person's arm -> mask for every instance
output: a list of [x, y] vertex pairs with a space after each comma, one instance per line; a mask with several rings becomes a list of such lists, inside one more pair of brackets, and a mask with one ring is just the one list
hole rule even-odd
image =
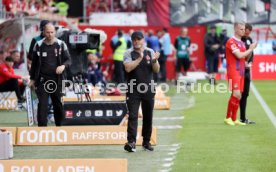
[[118, 42], [115, 44], [114, 49], [116, 50], [122, 43], [119, 39]]
[[257, 45], [257, 43], [252, 43], [249, 47], [249, 49], [244, 52], [240, 52], [239, 49], [238, 49], [234, 51], [233, 52], [234, 55], [238, 58], [247, 58], [250, 54], [251, 56], [251, 54], [256, 47]]
[[139, 65], [143, 58], [143, 53], [140, 53], [140, 55], [136, 60], [132, 60], [130, 51], [128, 51], [124, 53], [124, 66], [127, 73], [131, 72], [133, 70]]
[[18, 75], [14, 74], [14, 73], [9, 71], [8, 68], [4, 67], [6, 68], [2, 68], [1, 71], [1, 75], [7, 77], [7, 78], [22, 79], [22, 77]]
[[58, 74], [61, 74], [64, 70], [65, 68], [69, 68], [71, 64], [71, 59], [67, 46], [63, 41], [62, 43], [63, 48], [62, 59], [62, 65], [58, 66], [56, 70], [57, 75]]

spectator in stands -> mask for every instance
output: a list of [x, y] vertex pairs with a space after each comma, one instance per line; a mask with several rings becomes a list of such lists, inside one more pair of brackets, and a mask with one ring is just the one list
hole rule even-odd
[[97, 4], [96, 0], [89, 0], [86, 5], [86, 16], [89, 17], [92, 13], [93, 11], [94, 13], [97, 6]]
[[0, 64], [5, 62], [5, 56], [4, 53], [5, 55], [4, 51], [0, 51]]
[[167, 28], [163, 28], [162, 32], [161, 30], [162, 35], [159, 41], [160, 41], [161, 45], [161, 49], [160, 58], [158, 59], [160, 66], [160, 74], [161, 76], [160, 81], [162, 82], [166, 82], [166, 62], [168, 57], [172, 52], [171, 45], [171, 41], [170, 34], [168, 32]]
[[14, 63], [13, 68], [16, 69], [22, 69], [24, 64], [24, 60], [25, 59], [21, 58], [20, 52], [18, 50], [14, 50], [11, 52], [11, 56], [13, 59]]
[[113, 3], [113, 7], [112, 12], [122, 12], [122, 8], [120, 2], [120, 0], [114, 0]]
[[220, 42], [219, 38], [216, 33], [216, 25], [215, 27], [214, 25], [210, 27], [210, 32], [206, 34], [204, 38], [205, 52], [205, 56], [207, 60], [207, 68], [209, 76], [208, 76], [210, 85], [211, 84], [216, 84], [215, 79], [216, 74], [218, 71], [218, 57], [220, 45], [221, 45]]
[[42, 3], [42, 7], [41, 8], [43, 12], [47, 12], [52, 13], [57, 12], [58, 9], [54, 6], [54, 4], [53, 0], [43, 0]]
[[87, 56], [88, 60], [88, 65], [87, 78], [89, 83], [92, 83], [93, 86], [99, 85], [104, 86], [106, 83], [104, 77], [105, 75], [106, 77], [107, 73], [105, 70], [104, 74], [101, 70], [100, 64], [99, 63], [99, 59], [95, 52], [89, 52]]
[[23, 80], [24, 82], [28, 82], [29, 77], [27, 76], [25, 76], [23, 77], [15, 74], [13, 69], [12, 66], [14, 65], [14, 61], [12, 57], [9, 56], [5, 58], [5, 62], [0, 64], [0, 92], [16, 91], [15, 92], [17, 97], [18, 103], [18, 107], [21, 108], [23, 107], [22, 104], [25, 100], [23, 97], [23, 95], [25, 88], [25, 84], [23, 84]]
[[133, 0], [126, 0], [123, 4], [121, 3], [123, 10], [123, 12], [135, 12], [136, 10], [136, 4], [137, 3], [133, 2]]
[[96, 6], [95, 12], [109, 12], [110, 11], [109, 8], [108, 3], [104, 0], [100, 0], [99, 4]]
[[189, 58], [190, 55], [189, 50], [191, 43], [190, 37], [188, 37], [188, 28], [184, 27], [185, 28], [182, 28], [180, 32], [180, 36], [177, 37], [174, 45], [177, 52], [176, 53], [176, 59], [177, 57], [176, 66], [176, 80], [178, 79], [179, 75], [181, 73], [181, 69], [183, 66], [184, 70], [184, 76], [186, 76], [186, 74], [190, 66], [191, 62]]

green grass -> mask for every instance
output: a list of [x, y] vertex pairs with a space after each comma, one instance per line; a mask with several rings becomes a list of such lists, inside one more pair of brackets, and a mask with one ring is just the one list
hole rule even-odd
[[258, 88], [257, 89], [262, 96], [263, 98], [274, 114], [276, 114], [276, 105], [275, 107], [276, 99], [276, 80], [272, 81], [254, 81], [254, 85]]
[[[153, 120], [154, 126], [161, 125], [182, 125], [183, 129], [171, 130], [158, 130], [158, 143], [153, 153], [142, 151], [139, 145], [136, 153], [127, 153], [123, 151], [123, 145], [115, 145], [67, 146], [18, 146], [14, 147], [14, 159], [63, 159], [68, 158], [72, 159], [77, 158], [124, 158], [128, 159], [128, 172], [157, 172], [167, 168], [161, 167], [165, 163], [164, 159], [168, 157], [169, 147], [163, 146], [178, 143], [182, 146], [178, 151], [172, 169], [173, 172], [231, 172], [271, 172], [275, 171], [276, 163], [276, 134], [275, 129], [267, 117], [259, 103], [251, 91], [248, 101], [248, 114], [251, 119], [256, 121], [257, 125], [239, 126], [227, 126], [223, 124], [229, 94], [221, 94], [217, 93], [213, 94], [192, 94], [176, 93], [176, 88], [171, 84], [170, 91], [166, 94], [171, 97], [171, 110], [158, 110], [154, 111], [154, 117], [185, 116], [185, 120], [173, 121], [165, 121]], [[254, 82], [258, 90], [272, 110], [276, 115], [275, 99], [275, 81], [260, 81]], [[26, 117], [26, 112], [20, 112], [0, 111], [0, 126], [27, 126]]]
[[[257, 123], [256, 125], [240, 126], [227, 126], [222, 123], [225, 116], [229, 94], [222, 94], [218, 93], [212, 94], [202, 94], [194, 94], [196, 99], [196, 103], [194, 107], [185, 111], [185, 119], [183, 122], [183, 128], [178, 137], [183, 146], [178, 153], [173, 170], [175, 172], [188, 171], [211, 172], [215, 171], [248, 172], [270, 172], [275, 171], [276, 163], [276, 134], [275, 129], [267, 117], [265, 113], [253, 94], [252, 93], [248, 100], [248, 114], [250, 114], [250, 118], [255, 120]], [[271, 87], [274, 82], [267, 82], [265, 83], [259, 83], [257, 88], [262, 87], [262, 88]], [[274, 102], [269, 101], [273, 99], [266, 99], [271, 106]]]
[[[141, 146], [137, 146], [137, 153], [126, 153], [123, 149], [123, 145], [100, 145], [78, 146], [14, 146], [14, 159], [63, 159], [67, 158], [71, 159], [80, 158], [106, 158], [110, 159], [123, 158], [128, 160], [128, 171], [131, 172], [149, 172], [147, 171], [157, 172], [163, 169], [162, 164], [164, 163], [164, 159], [167, 158], [168, 151], [168, 147], [163, 145], [169, 145], [173, 144], [178, 143], [177, 136], [175, 133], [179, 130], [158, 130], [158, 136], [157, 140], [158, 144], [155, 148], [155, 152], [146, 152], [142, 150]], [[176, 90], [173, 85], [172, 88], [167, 95], [175, 95], [172, 99], [173, 103], [170, 110], [158, 110], [154, 111], [154, 117], [182, 116], [182, 110], [190, 104], [189, 99], [186, 94], [176, 94]], [[13, 126], [27, 126], [26, 112], [0, 111], [0, 126], [6, 126], [4, 127]], [[160, 121], [153, 119], [153, 126], [162, 125], [181, 125], [181, 121], [166, 121], [164, 120]], [[141, 125], [141, 120], [139, 120], [139, 124]]]

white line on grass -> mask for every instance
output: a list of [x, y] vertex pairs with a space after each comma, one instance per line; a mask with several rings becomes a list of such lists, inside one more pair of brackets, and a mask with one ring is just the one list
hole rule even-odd
[[175, 158], [174, 156], [170, 158], [165, 158], [164, 161], [167, 162], [173, 161]]
[[157, 120], [183, 120], [184, 118], [184, 116], [179, 116], [181, 117], [155, 117], [152, 119]]
[[276, 118], [274, 114], [266, 103], [262, 97], [253, 83], [252, 81], [251, 88], [251, 89], [257, 99], [263, 108], [266, 113], [268, 117], [271, 121], [275, 128], [276, 128]]
[[163, 145], [156, 145], [159, 147], [178, 147], [179, 149], [180, 145], [181, 144], [176, 143], [175, 144]]
[[164, 126], [154, 126], [158, 129], [180, 129], [183, 127], [180, 125], [168, 125]]
[[171, 167], [173, 165], [173, 161], [172, 163], [166, 163], [161, 166], [165, 167]]
[[169, 152], [168, 154], [169, 156], [173, 156], [177, 154], [177, 152]]

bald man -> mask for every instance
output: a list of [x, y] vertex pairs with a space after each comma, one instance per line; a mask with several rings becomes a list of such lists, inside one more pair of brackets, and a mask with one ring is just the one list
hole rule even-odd
[[246, 125], [243, 120], [242, 122], [236, 118], [237, 114], [237, 110], [238, 110], [242, 92], [243, 92], [244, 86], [244, 79], [245, 63], [245, 59], [250, 57], [253, 51], [256, 47], [258, 43], [253, 43], [249, 45], [248, 49], [246, 49], [245, 45], [242, 41], [241, 39], [245, 34], [245, 23], [243, 22], [236, 22], [234, 25], [234, 36], [229, 39], [226, 44], [226, 51], [227, 71], [229, 87], [232, 92], [228, 102], [228, 106], [225, 120], [224, 121], [226, 124], [234, 126], [235, 125]]
[[55, 27], [50, 23], [45, 25], [43, 33], [45, 37], [41, 40], [36, 43], [33, 50], [33, 59], [31, 68], [30, 73], [31, 79], [30, 86], [36, 87], [36, 92], [39, 101], [38, 105], [38, 109], [37, 116], [38, 126], [47, 126], [48, 104], [49, 95], [53, 103], [54, 113], [55, 122], [56, 126], [60, 126], [63, 114], [63, 106], [61, 100], [61, 88], [62, 80], [65, 79], [65, 68], [69, 67], [71, 63], [71, 59], [68, 50], [67, 46], [64, 42], [60, 40], [55, 37]]

